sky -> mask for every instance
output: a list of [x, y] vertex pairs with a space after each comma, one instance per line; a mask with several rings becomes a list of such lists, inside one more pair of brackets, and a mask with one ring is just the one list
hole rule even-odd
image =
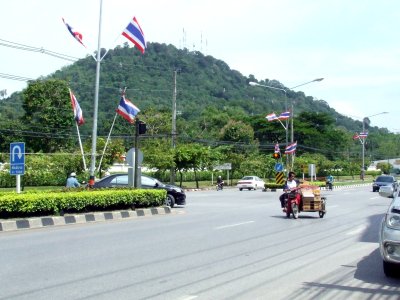
[[[185, 47], [222, 60], [245, 76], [254, 75], [257, 80], [274, 79], [289, 88], [320, 78], [325, 80], [310, 83], [295, 89], [319, 100], [323, 100], [338, 112], [357, 120], [370, 116], [370, 125], [387, 128], [392, 132], [400, 133], [398, 98], [400, 94], [400, 1], [396, 0], [235, 0], [226, 1], [196, 0], [153, 0], [144, 1], [122, 0], [101, 0], [83, 0], [57, 1], [53, 0], [0, 0], [2, 15], [0, 19], [0, 90], [7, 90], [8, 96], [27, 87], [26, 82], [3, 77], [15, 76], [34, 79], [48, 75], [73, 63], [41, 52], [26, 51], [4, 46], [10, 42], [42, 49], [78, 58], [82, 58], [96, 51], [99, 43], [99, 26], [100, 6], [102, 13], [100, 44], [101, 48], [111, 49], [128, 41], [120, 34], [135, 15], [144, 32], [147, 42], [170, 43], [178, 48]], [[62, 22], [62, 18], [83, 35], [84, 47], [74, 40]]]

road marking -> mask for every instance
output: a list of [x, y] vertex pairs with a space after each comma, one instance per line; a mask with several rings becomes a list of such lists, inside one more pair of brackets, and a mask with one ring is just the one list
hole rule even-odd
[[249, 221], [245, 222], [239, 223], [228, 225], [220, 226], [215, 228], [216, 230], [223, 229], [227, 228], [234, 227], [247, 224], [253, 223], [256, 221]]
[[193, 295], [187, 295], [189, 296], [184, 296], [184, 297], [177, 299], [180, 300], [191, 300], [196, 298], [199, 296]]
[[366, 226], [360, 226], [360, 227], [352, 231], [346, 233], [346, 235], [355, 235], [360, 233], [366, 229]]
[[372, 200], [382, 198], [381, 196], [377, 197], [373, 197], [369, 199]]

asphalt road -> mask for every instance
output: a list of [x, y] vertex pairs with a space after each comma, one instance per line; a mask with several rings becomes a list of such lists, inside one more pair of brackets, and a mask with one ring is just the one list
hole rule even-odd
[[390, 200], [371, 192], [370, 186], [322, 192], [328, 199], [326, 216], [320, 220], [317, 213], [301, 213], [299, 220], [288, 219], [281, 211], [277, 193], [272, 192], [227, 190], [220, 192], [214, 191], [188, 192], [187, 206], [174, 208], [172, 214], [126, 220], [0, 233], [0, 299], [172, 299], [176, 300], [211, 299], [400, 299], [400, 279], [386, 278], [382, 270], [382, 263], [378, 249], [378, 226]]

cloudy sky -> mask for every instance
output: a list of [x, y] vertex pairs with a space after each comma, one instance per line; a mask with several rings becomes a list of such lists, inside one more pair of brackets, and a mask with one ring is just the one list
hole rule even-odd
[[[400, 1], [394, 0], [233, 0], [228, 1], [162, 0], [135, 1], [129, 0], [103, 0], [102, 11], [101, 48], [112, 48], [127, 41], [120, 34], [134, 15], [138, 20], [148, 41], [164, 43], [199, 51], [224, 61], [232, 68], [247, 76], [252, 74], [258, 79], [276, 79], [290, 88], [323, 76], [323, 81], [308, 84], [297, 89], [314, 98], [324, 100], [339, 112], [359, 120], [367, 116], [375, 115], [370, 118], [372, 126], [385, 127], [394, 132], [400, 132], [398, 99], [400, 95]], [[99, 26], [100, 0], [73, 0], [65, 1], [43, 0], [0, 0], [2, 15], [0, 19], [0, 90], [6, 89], [9, 95], [26, 87], [26, 81], [15, 80], [15, 76], [34, 79], [50, 74], [72, 62], [39, 52], [26, 51], [15, 48], [22, 44], [79, 58], [91, 54], [97, 49]], [[62, 17], [82, 34], [86, 49], [72, 38], [62, 21]], [[390, 113], [378, 115], [381, 111]], [[12, 42], [14, 47], [7, 47]]]

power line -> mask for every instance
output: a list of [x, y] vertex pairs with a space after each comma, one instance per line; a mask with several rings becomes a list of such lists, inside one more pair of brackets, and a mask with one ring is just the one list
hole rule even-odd
[[80, 59], [79, 58], [56, 52], [42, 48], [39, 48], [27, 45], [17, 43], [1, 39], [0, 40], [0, 46], [3, 46], [16, 49], [33, 52], [41, 53], [61, 59], [73, 62], [75, 62]]

